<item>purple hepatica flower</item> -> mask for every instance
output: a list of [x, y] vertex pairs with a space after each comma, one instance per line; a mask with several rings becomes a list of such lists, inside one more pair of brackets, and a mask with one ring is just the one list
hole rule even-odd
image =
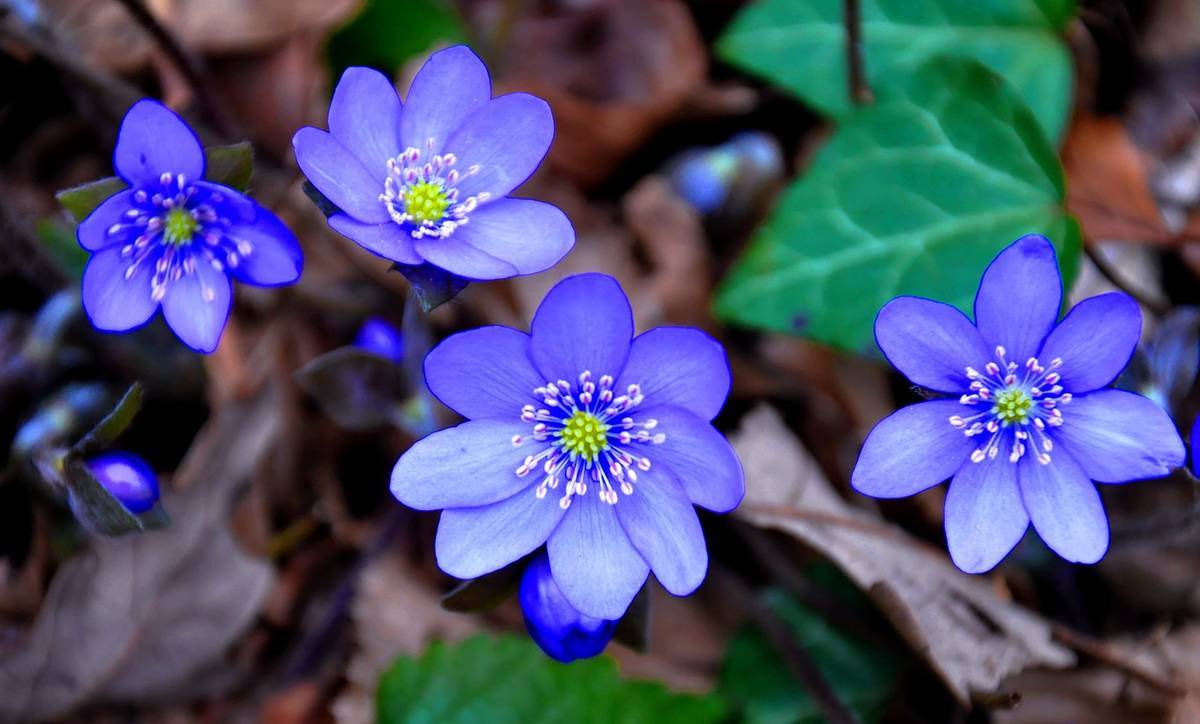
[[585, 616], [618, 620], [651, 571], [670, 593], [684, 596], [699, 586], [707, 570], [707, 551], [693, 504], [721, 513], [736, 508], [744, 492], [742, 469], [729, 443], [709, 424], [724, 403], [731, 381], [722, 346], [695, 328], [662, 327], [633, 338], [632, 309], [618, 282], [606, 275], [588, 274], [566, 278], [547, 294], [532, 322], [530, 334], [496, 325], [451, 336], [428, 354], [424, 370], [431, 393], [470, 421], [422, 439], [399, 459], [392, 476], [392, 492], [404, 505], [423, 510], [443, 509], [436, 541], [437, 560], [444, 571], [459, 578], [474, 578], [507, 565], [546, 543], [553, 577], [567, 600]]
[[539, 554], [527, 567], [521, 579], [518, 595], [527, 629], [531, 637], [546, 654], [563, 663], [595, 656], [602, 652], [614, 635], [618, 621], [590, 617], [580, 613], [563, 595], [552, 575], [547, 555]]
[[141, 458], [130, 453], [119, 451], [110, 451], [95, 456], [87, 460], [85, 465], [98, 482], [130, 512], [136, 515], [147, 511], [154, 507], [159, 498], [159, 486], [157, 478], [146, 462]]
[[215, 350], [229, 315], [232, 295], [230, 276], [256, 286], [275, 286], [293, 282], [301, 275], [302, 255], [296, 238], [274, 214], [232, 188], [204, 181], [205, 155], [198, 138], [180, 117], [157, 101], [145, 99], [134, 104], [122, 122], [114, 154], [114, 170], [130, 187], [103, 201], [77, 228], [78, 242], [93, 254], [83, 274], [82, 303], [94, 326], [108, 332], [130, 331], [148, 322], [161, 304], [167, 323], [187, 346], [201, 353]]
[[553, 119], [548, 105], [538, 97], [517, 93], [492, 98], [489, 75], [481, 60], [463, 45], [434, 53], [415, 77], [405, 107], [387, 77], [369, 68], [349, 68], [338, 83], [329, 112], [329, 133], [308, 126], [295, 133], [293, 143], [298, 164], [311, 183], [341, 211], [329, 217], [331, 227], [379, 256], [407, 265], [429, 263], [466, 279], [489, 280], [541, 272], [557, 263], [574, 245], [574, 230], [565, 215], [553, 205], [533, 200], [506, 197], [532, 174], [545, 155], [553, 138]]
[[1141, 318], [1137, 304], [1126, 294], [1108, 293], [1082, 301], [1059, 323], [1062, 283], [1053, 246], [1042, 236], [1025, 236], [1001, 252], [986, 270], [975, 298], [975, 324], [950, 305], [913, 297], [897, 297], [882, 308], [874, 324], [877, 342], [889, 361], [915, 384], [956, 398], [923, 402], [901, 409], [879, 423], [869, 434], [852, 475], [851, 485], [862, 494], [882, 498], [907, 497], [953, 477], [946, 499], [944, 519], [951, 558], [960, 569], [974, 574], [992, 569], [1021, 540], [1030, 522], [1048, 546], [1069, 562], [1096, 563], [1107, 551], [1109, 530], [1101, 499], [1093, 482], [1115, 483], [1162, 476], [1183, 463], [1183, 443], [1166, 413], [1152, 401], [1129, 392], [1106, 388], [1128, 363], [1140, 336]]

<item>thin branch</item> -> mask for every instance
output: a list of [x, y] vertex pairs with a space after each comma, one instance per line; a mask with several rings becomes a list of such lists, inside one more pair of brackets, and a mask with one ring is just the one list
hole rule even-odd
[[1131, 659], [1129, 655], [1106, 642], [1091, 637], [1057, 623], [1052, 623], [1052, 635], [1054, 639], [1074, 650], [1126, 674], [1130, 677], [1168, 696], [1178, 698], [1188, 695], [1188, 690], [1181, 682], [1167, 678]]
[[857, 104], [866, 104], [872, 102], [874, 97], [865, 77], [862, 49], [860, 0], [843, 0], [843, 16], [845, 28], [849, 93], [852, 100]]
[[1113, 285], [1130, 296], [1140, 304], [1149, 310], [1157, 317], [1164, 317], [1170, 312], [1170, 308], [1161, 302], [1148, 296], [1128, 283], [1112, 265], [1103, 257], [1089, 241], [1085, 239], [1083, 246], [1084, 252], [1100, 273]]

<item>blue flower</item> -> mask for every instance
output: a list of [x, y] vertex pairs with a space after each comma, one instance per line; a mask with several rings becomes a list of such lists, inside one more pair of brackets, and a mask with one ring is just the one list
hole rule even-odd
[[384, 319], [373, 315], [365, 321], [358, 331], [353, 342], [353, 346], [380, 356], [397, 364], [402, 363], [404, 358], [404, 343], [402, 333]]
[[564, 596], [552, 576], [548, 556], [539, 553], [527, 567], [521, 579], [518, 595], [527, 629], [530, 635], [546, 654], [563, 663], [594, 656], [602, 652], [614, 635], [618, 621], [590, 617], [580, 613]]
[[85, 461], [85, 465], [98, 482], [130, 512], [134, 514], [140, 514], [153, 508], [159, 498], [159, 485], [156, 476], [143, 459], [130, 453], [118, 451], [112, 451], [97, 455]]
[[726, 399], [730, 384], [729, 367], [721, 345], [696, 328], [659, 327], [634, 338], [631, 307], [619, 284], [609, 276], [587, 273], [563, 280], [549, 292], [533, 318], [530, 335], [501, 325], [476, 329], [448, 337], [425, 358], [425, 375], [431, 393], [470, 421], [423, 438], [400, 458], [392, 474], [392, 492], [404, 505], [423, 510], [443, 509], [436, 540], [437, 563], [448, 574], [467, 580], [498, 569], [546, 544], [553, 577], [569, 603], [586, 616], [618, 620], [651, 571], [670, 593], [686, 596], [702, 582], [708, 565], [705, 543], [693, 504], [721, 513], [736, 508], [744, 492], [742, 469], [729, 443], [709, 424]]
[[531, 95], [516, 93], [492, 98], [489, 74], [480, 60], [464, 45], [434, 53], [415, 77], [404, 106], [387, 77], [369, 68], [350, 67], [343, 75], [334, 92], [328, 119], [329, 133], [308, 126], [295, 133], [293, 143], [298, 164], [311, 183], [341, 211], [329, 217], [331, 227], [377, 255], [408, 266], [429, 263], [466, 279], [489, 280], [541, 272], [557, 263], [574, 245], [574, 230], [565, 215], [554, 206], [534, 200], [506, 197], [536, 170], [553, 139], [553, 119], [547, 103]]
[[899, 410], [876, 425], [865, 442], [850, 482], [858, 492], [883, 499], [910, 496], [953, 477], [945, 502], [944, 523], [951, 557], [959, 568], [972, 574], [992, 569], [1021, 540], [1030, 522], [1046, 544], [1069, 562], [1094, 563], [1106, 553], [1110, 533], [1100, 495], [1093, 482], [1114, 483], [1162, 476], [1183, 463], [1185, 448], [1171, 420], [1155, 402], [1126, 391], [1106, 389], [1128, 363], [1140, 337], [1141, 317], [1137, 304], [1126, 294], [1110, 293], [1084, 300], [1058, 321], [1063, 289], [1054, 249], [1043, 236], [1024, 236], [1000, 253], [983, 274], [974, 304], [975, 323], [950, 305], [913, 297], [896, 297], [881, 309], [875, 323], [876, 342], [892, 364], [916, 385], [956, 397], [919, 403]]
[[302, 253], [295, 237], [274, 214], [232, 188], [204, 181], [205, 159], [203, 148], [192, 130], [175, 113], [156, 101], [145, 99], [132, 105], [121, 125], [113, 159], [116, 172], [130, 186], [105, 200], [77, 227], [79, 245], [93, 254], [83, 274], [82, 291], [83, 305], [94, 326], [102, 331], [126, 332], [146, 324], [161, 305], [167, 323], [187, 346], [204, 354], [216, 348], [230, 312], [232, 293], [230, 277], [261, 287], [293, 283], [301, 273]]

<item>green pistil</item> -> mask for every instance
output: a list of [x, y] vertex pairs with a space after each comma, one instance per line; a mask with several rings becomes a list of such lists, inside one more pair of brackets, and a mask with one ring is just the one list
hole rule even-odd
[[407, 187], [404, 192], [405, 213], [417, 223], [432, 222], [442, 219], [451, 204], [441, 183], [421, 182]]
[[1034, 402], [1027, 392], [1021, 389], [1007, 389], [995, 395], [995, 402], [992, 412], [1003, 424], [1026, 424], [1029, 419], [1029, 414]]
[[199, 229], [199, 224], [189, 211], [178, 208], [173, 208], [166, 215], [163, 234], [163, 238], [166, 243], [174, 245], [182, 245], [190, 243], [195, 233]]
[[607, 434], [609, 427], [593, 415], [577, 409], [566, 422], [561, 432], [561, 440], [564, 449], [581, 457], [589, 462], [593, 462], [601, 451], [608, 447]]

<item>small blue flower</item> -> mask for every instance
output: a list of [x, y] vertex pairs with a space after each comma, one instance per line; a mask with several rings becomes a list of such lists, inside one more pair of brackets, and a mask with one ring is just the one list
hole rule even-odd
[[98, 482], [131, 513], [140, 514], [153, 508], [159, 498], [159, 486], [157, 478], [146, 462], [141, 458], [128, 452], [112, 451], [97, 455], [85, 461], [85, 465]]
[[707, 551], [693, 504], [722, 513], [736, 508], [744, 493], [742, 468], [726, 439], [709, 423], [723, 406], [731, 384], [728, 364], [721, 345], [698, 329], [659, 327], [634, 338], [631, 305], [617, 281], [605, 275], [587, 274], [566, 278], [548, 293], [533, 318], [530, 335], [501, 325], [476, 329], [448, 337], [425, 358], [425, 375], [431, 393], [470, 421], [423, 438], [400, 458], [392, 474], [392, 492], [404, 505], [423, 510], [443, 509], [435, 543], [438, 565], [449, 574], [467, 580], [501, 568], [546, 544], [553, 577], [567, 601], [583, 615], [601, 619], [620, 619], [652, 569], [659, 582], [674, 595], [687, 595], [701, 583], [707, 570]]
[[552, 576], [548, 556], [540, 553], [527, 567], [521, 580], [518, 595], [527, 629], [530, 635], [546, 654], [563, 663], [595, 656], [602, 652], [614, 635], [618, 621], [590, 617], [580, 613], [564, 596]]
[[145, 99], [134, 104], [121, 124], [113, 161], [116, 172], [130, 186], [102, 202], [77, 228], [78, 242], [93, 255], [84, 272], [82, 287], [83, 306], [96, 329], [118, 333], [143, 326], [161, 305], [167, 323], [188, 347], [207, 354], [216, 348], [230, 312], [232, 293], [230, 277], [261, 287], [293, 283], [301, 274], [302, 254], [296, 238], [274, 214], [232, 188], [204, 181], [205, 158], [202, 146], [192, 130], [175, 113], [156, 101]]
[[375, 254], [405, 265], [431, 264], [460, 277], [483, 281], [541, 272], [557, 263], [574, 245], [574, 230], [565, 215], [552, 205], [533, 200], [507, 197], [539, 166], [553, 139], [553, 121], [549, 105], [534, 96], [518, 93], [492, 98], [490, 79], [482, 61], [463, 45], [434, 53], [415, 77], [405, 105], [386, 76], [369, 68], [349, 67], [336, 87], [329, 112], [329, 133], [308, 126], [295, 133], [293, 143], [298, 164], [313, 185], [341, 210], [328, 219], [334, 229]]
[[862, 494], [880, 498], [907, 497], [953, 477], [946, 499], [944, 518], [950, 554], [958, 568], [974, 574], [992, 569], [1021, 540], [1030, 522], [1049, 547], [1069, 562], [1094, 563], [1106, 553], [1110, 533], [1100, 495], [1093, 482], [1116, 483], [1163, 476], [1184, 462], [1183, 444], [1169, 416], [1153, 401], [1126, 391], [1106, 389], [1128, 363], [1140, 337], [1141, 317], [1137, 304], [1126, 294], [1110, 293], [1084, 300], [1059, 322], [1063, 289], [1054, 249], [1044, 237], [1023, 236], [999, 254], [983, 274], [974, 304], [975, 324], [952, 306], [921, 298], [898, 296], [881, 309], [875, 323], [876, 342], [892, 364], [916, 385], [957, 397], [919, 403], [899, 410], [876, 425], [865, 442], [852, 476], [851, 485]]
[[404, 342], [402, 333], [384, 319], [373, 315], [365, 321], [358, 331], [353, 342], [353, 346], [388, 359], [397, 364], [403, 363], [404, 355]]

